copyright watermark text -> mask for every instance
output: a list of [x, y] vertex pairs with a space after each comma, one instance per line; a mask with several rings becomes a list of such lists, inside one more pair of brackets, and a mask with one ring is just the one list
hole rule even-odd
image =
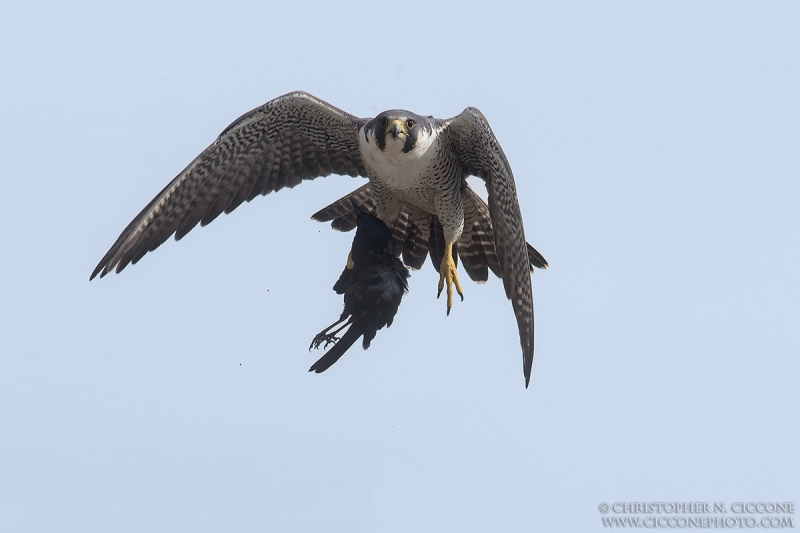
[[789, 502], [682, 502], [615, 502], [613, 503], [601, 503], [598, 508], [601, 514], [607, 515], [600, 517], [604, 527], [639, 528], [695, 528], [699, 529], [722, 528], [757, 528], [794, 529], [795, 502]]

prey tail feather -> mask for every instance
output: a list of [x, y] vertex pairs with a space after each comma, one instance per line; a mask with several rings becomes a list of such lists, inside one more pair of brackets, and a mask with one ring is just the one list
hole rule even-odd
[[358, 324], [354, 323], [334, 345], [331, 349], [326, 352], [322, 357], [311, 366], [308, 372], [313, 372], [320, 373], [325, 371], [337, 361], [355, 342], [364, 332]]

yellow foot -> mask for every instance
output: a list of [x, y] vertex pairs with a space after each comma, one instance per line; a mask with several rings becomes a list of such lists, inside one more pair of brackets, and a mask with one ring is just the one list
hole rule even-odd
[[440, 268], [440, 278], [438, 286], [438, 291], [437, 298], [439, 297], [446, 283], [447, 289], [447, 315], [449, 315], [453, 302], [453, 283], [462, 301], [464, 300], [463, 293], [461, 288], [452, 254], [452, 244], [446, 244], [445, 253]]

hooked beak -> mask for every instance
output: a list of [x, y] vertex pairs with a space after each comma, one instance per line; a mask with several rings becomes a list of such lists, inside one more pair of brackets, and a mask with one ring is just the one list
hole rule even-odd
[[408, 135], [404, 122], [398, 119], [394, 119], [387, 125], [386, 133], [391, 134], [394, 139], [397, 139], [399, 135]]

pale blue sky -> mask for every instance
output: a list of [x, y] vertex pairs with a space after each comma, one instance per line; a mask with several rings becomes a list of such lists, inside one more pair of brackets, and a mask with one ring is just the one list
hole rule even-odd
[[[123, 8], [104, 2], [34, 2], [0, 7], [0, 137], [4, 207], [0, 211], [0, 531], [365, 531], [600, 531], [599, 503], [623, 501], [799, 501], [800, 259], [800, 4], [793, 2], [403, 2], [392, 3], [140, 2]], [[342, 299], [331, 291], [353, 238], [310, 220], [311, 214], [362, 182], [335, 175], [255, 200], [176, 243], [171, 240], [122, 273], [88, 283], [90, 271], [135, 214], [238, 115], [281, 94], [300, 88], [363, 118], [394, 107], [447, 118], [476, 105], [489, 119], [515, 174], [528, 240], [547, 257], [552, 268], [533, 276], [536, 311], [536, 352], [530, 388], [525, 390], [515, 321], [499, 280], [464, 284], [465, 297], [447, 318], [431, 264], [413, 274], [394, 326], [379, 333], [368, 352], [355, 347], [324, 375], [306, 373], [319, 354], [306, 351], [312, 336], [339, 316]]]

